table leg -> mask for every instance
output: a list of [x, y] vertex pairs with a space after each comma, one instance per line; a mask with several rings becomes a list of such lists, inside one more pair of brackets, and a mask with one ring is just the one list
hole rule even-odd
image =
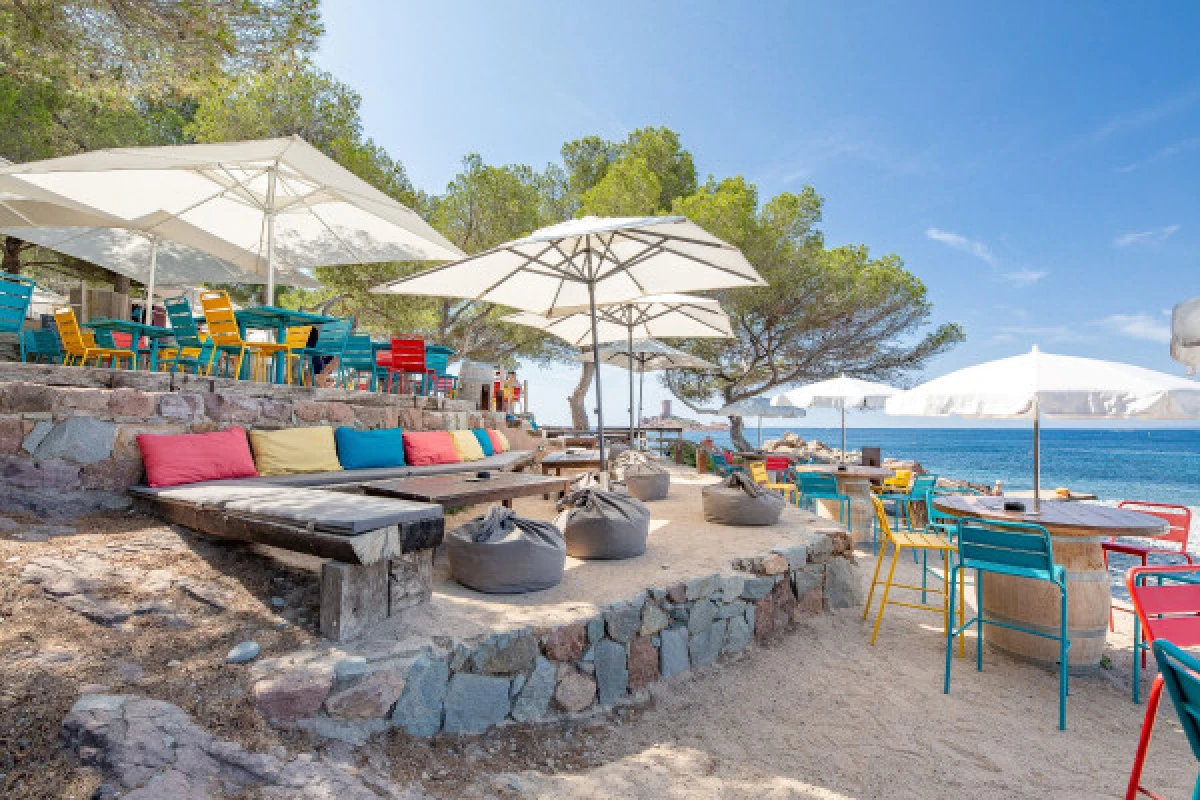
[[513, 507], [513, 498], [507, 498], [501, 501], [502, 506], [506, 508], [511, 510]]
[[151, 372], [156, 372], [158, 369], [159, 337], [152, 337], [150, 343], [149, 368]]

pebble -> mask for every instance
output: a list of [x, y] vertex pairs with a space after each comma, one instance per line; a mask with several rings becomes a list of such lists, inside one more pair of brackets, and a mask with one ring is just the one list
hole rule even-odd
[[176, 668], [180, 666], [181, 662], [177, 660], [172, 659], [167, 662], [166, 666], [169, 668]]
[[286, 600], [282, 597], [275, 596], [271, 598], [271, 605], [276, 608], [282, 608], [286, 606]]
[[227, 663], [236, 664], [246, 663], [256, 658], [260, 652], [260, 647], [258, 643], [254, 641], [245, 641], [237, 645], [229, 651], [226, 659]]

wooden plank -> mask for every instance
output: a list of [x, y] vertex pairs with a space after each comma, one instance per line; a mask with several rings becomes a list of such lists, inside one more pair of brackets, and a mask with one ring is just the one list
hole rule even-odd
[[490, 480], [470, 481], [463, 475], [425, 476], [367, 483], [362, 486], [366, 494], [440, 504], [446, 506], [463, 506], [496, 502], [504, 502], [516, 497], [533, 496], [565, 491], [569, 488], [569, 479], [519, 473], [495, 473]]
[[433, 557], [434, 550], [422, 550], [397, 557], [389, 562], [388, 585], [388, 612], [390, 616], [400, 615], [405, 610], [429, 601], [432, 595]]
[[358, 637], [387, 618], [389, 606], [389, 562], [382, 561], [366, 566], [329, 561], [322, 565], [320, 585], [320, 631], [323, 636], [334, 641], [344, 641]]

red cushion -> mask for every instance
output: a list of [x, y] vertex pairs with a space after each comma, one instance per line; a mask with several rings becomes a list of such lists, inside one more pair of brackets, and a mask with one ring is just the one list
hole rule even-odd
[[505, 442], [501, 439], [495, 430], [491, 429], [487, 429], [487, 433], [493, 445], [493, 449], [495, 453], [501, 453], [507, 451], [508, 449]]
[[427, 432], [403, 432], [405, 460], [411, 466], [425, 466], [437, 464], [460, 463], [461, 459], [453, 443], [453, 439], [448, 431], [431, 431]]
[[147, 474], [147, 482], [151, 487], [158, 488], [211, 480], [258, 476], [245, 431], [239, 426], [217, 432], [197, 434], [138, 434], [137, 439]]

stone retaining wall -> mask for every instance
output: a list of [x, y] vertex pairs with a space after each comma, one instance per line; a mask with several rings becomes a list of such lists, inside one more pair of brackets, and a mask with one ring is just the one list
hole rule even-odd
[[796, 545], [732, 562], [729, 572], [696, 577], [675, 585], [652, 588], [572, 622], [548, 629], [523, 629], [456, 641], [448, 639], [414, 653], [373, 658], [344, 654], [339, 657], [295, 654], [256, 663], [255, 703], [260, 712], [275, 726], [304, 728], [352, 742], [392, 725], [421, 738], [440, 734], [479, 734], [495, 726], [576, 718], [616, 706], [645, 701], [651, 684], [718, 663], [784, 632], [799, 617], [862, 604], [862, 584], [852, 560], [852, 546], [845, 532], [798, 533]]
[[399, 426], [409, 431], [504, 426], [503, 413], [477, 411], [472, 401], [304, 387], [277, 386], [191, 375], [11, 363], [0, 365], [0, 511], [27, 511], [47, 515], [68, 515], [127, 504], [124, 490], [142, 480], [143, 468], [135, 437], [140, 433], [206, 432], [234, 425], [250, 428], [276, 428], [326, 424], [370, 429]]

